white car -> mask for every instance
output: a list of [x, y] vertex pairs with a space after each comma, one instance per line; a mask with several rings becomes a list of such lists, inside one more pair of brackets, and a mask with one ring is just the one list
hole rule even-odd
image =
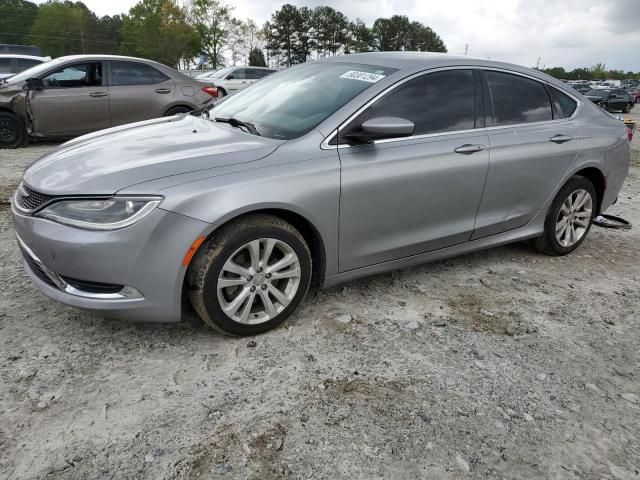
[[21, 72], [36, 65], [50, 60], [50, 57], [44, 57], [16, 54], [0, 54], [0, 79], [6, 78]]
[[218, 70], [206, 76], [200, 76], [196, 77], [197, 80], [208, 83], [212, 83], [218, 90], [218, 96], [219, 98], [234, 94], [246, 88], [261, 79], [277, 71], [278, 70], [262, 67], [255, 67], [229, 67]]

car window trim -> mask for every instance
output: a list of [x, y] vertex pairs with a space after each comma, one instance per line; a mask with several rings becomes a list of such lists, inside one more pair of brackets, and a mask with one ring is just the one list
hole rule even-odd
[[[406, 82], [424, 75], [441, 71], [454, 70], [478, 70], [482, 77], [485, 118], [485, 126], [478, 128], [424, 134], [398, 138], [375, 140], [372, 145], [412, 140], [465, 133], [491, 131], [502, 129], [535, 126], [572, 121], [578, 114], [583, 104], [581, 100], [572, 94], [550, 82], [527, 74], [503, 68], [474, 65], [457, 65], [435, 68], [416, 72], [398, 81], [377, 94], [358, 109], [329, 134], [320, 144], [321, 150], [329, 150], [359, 147], [362, 145], [336, 144], [329, 144], [338, 134], [338, 132], [344, 129], [365, 110], [379, 99]], [[576, 102], [577, 106], [571, 117], [534, 122], [506, 125], [493, 125], [493, 117], [489, 114], [486, 102], [489, 101], [486, 82], [486, 75], [482, 75], [482, 71], [494, 71], [512, 74], [533, 80], [545, 86], [545, 91], [547, 85], [558, 89]], [[491, 119], [491, 125], [486, 124]]]
[[102, 84], [93, 86], [67, 87], [43, 87], [43, 89], [64, 89], [87, 88], [93, 88], [104, 87], [108, 86], [107, 83], [107, 78], [105, 74], [107, 66], [106, 65], [107, 62], [103, 60], [94, 60], [88, 59], [81, 61], [76, 61], [65, 64], [58, 65], [58, 67], [51, 69], [37, 77], [42, 81], [49, 75], [58, 71], [75, 65], [79, 65], [87, 63], [102, 63]]

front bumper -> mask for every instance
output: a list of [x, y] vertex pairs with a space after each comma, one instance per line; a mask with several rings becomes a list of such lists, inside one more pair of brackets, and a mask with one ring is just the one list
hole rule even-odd
[[62, 303], [94, 312], [101, 316], [139, 321], [176, 322], [181, 320], [182, 306], [182, 286], [186, 267], [182, 265], [183, 256], [197, 237], [210, 231], [212, 226], [204, 222], [158, 208], [147, 217], [132, 226], [112, 231], [89, 231], [62, 225], [42, 218], [22, 215], [12, 206], [12, 214], [19, 245], [24, 257], [25, 270], [37, 287], [46, 295]]

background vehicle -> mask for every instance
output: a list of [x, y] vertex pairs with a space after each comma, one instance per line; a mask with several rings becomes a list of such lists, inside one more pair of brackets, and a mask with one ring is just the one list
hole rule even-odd
[[171, 68], [156, 62], [137, 58], [101, 55], [80, 55], [63, 57], [33, 67], [9, 78], [0, 88], [0, 147], [9, 148], [23, 145], [29, 137], [70, 137], [118, 125], [187, 112], [206, 105], [213, 101], [217, 92], [214, 87], [189, 78]]
[[0, 54], [15, 54], [42, 57], [41, 49], [39, 47], [31, 45], [4, 44], [0, 44]]
[[570, 84], [569, 86], [578, 92], [582, 94], [585, 94], [592, 90], [591, 86], [587, 84]]
[[29, 276], [44, 293], [60, 301], [111, 316], [150, 321], [178, 321], [187, 297], [204, 322], [229, 334], [253, 335], [275, 327], [295, 310], [311, 285], [331, 286], [346, 280], [530, 238], [538, 249], [552, 255], [567, 255], [585, 240], [594, 217], [614, 203], [627, 176], [630, 158], [626, 126], [554, 79], [534, 70], [489, 60], [411, 52], [342, 55], [289, 68], [214, 106], [207, 116], [186, 115], [116, 128], [72, 140], [30, 166], [12, 201], [13, 219]]
[[246, 88], [261, 79], [271, 74], [276, 72], [276, 70], [263, 67], [227, 67], [216, 71], [202, 78], [197, 78], [200, 80], [210, 82], [218, 89], [218, 97], [222, 97], [236, 93]]
[[617, 110], [626, 113], [630, 112], [635, 103], [629, 94], [629, 93], [622, 89], [610, 89], [598, 88], [586, 93], [585, 96], [591, 100], [595, 104], [608, 111], [613, 111]]
[[0, 54], [0, 80], [14, 75], [34, 66], [50, 60], [50, 58], [25, 55], [11, 54]]

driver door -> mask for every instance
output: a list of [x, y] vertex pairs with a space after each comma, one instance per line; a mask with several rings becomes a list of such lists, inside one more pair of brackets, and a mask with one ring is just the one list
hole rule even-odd
[[227, 91], [229, 95], [231, 95], [245, 88], [249, 85], [246, 76], [246, 69], [242, 68], [238, 68], [229, 74], [226, 78], [225, 82], [224, 87]]
[[103, 61], [87, 61], [67, 64], [45, 74], [41, 77], [43, 86], [41, 90], [34, 90], [31, 95], [30, 104], [33, 115], [35, 131], [44, 135], [73, 136], [111, 127], [108, 92], [103, 74], [104, 68]]
[[[481, 199], [489, 164], [489, 140], [486, 132], [478, 128], [484, 125], [479, 78], [471, 69], [453, 69], [420, 75], [401, 84], [377, 100], [340, 131], [338, 150], [342, 167], [339, 231], [340, 235], [339, 267], [342, 272], [435, 250], [468, 241], [474, 229], [476, 215]], [[416, 127], [412, 136], [375, 141], [367, 144], [350, 143], [345, 136], [353, 130], [358, 130], [364, 121], [381, 117], [397, 117], [412, 121]]]

